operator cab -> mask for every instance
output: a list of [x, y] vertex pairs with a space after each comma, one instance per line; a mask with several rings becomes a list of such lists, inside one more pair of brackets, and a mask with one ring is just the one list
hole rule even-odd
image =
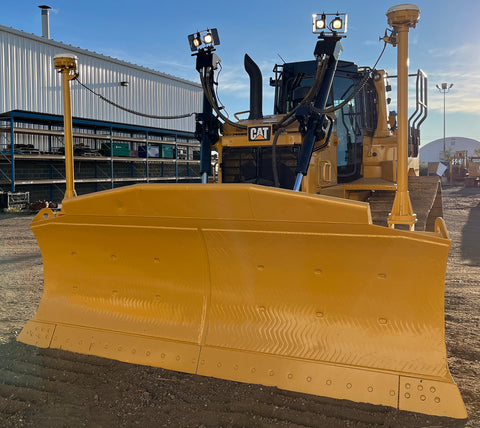
[[[364, 135], [373, 135], [377, 122], [377, 93], [372, 80], [368, 79], [366, 83], [356, 96], [340, 109], [335, 111], [334, 131], [339, 141], [337, 148], [337, 175], [339, 183], [352, 181], [361, 177]], [[252, 183], [270, 186], [274, 185], [272, 165], [272, 155], [277, 159], [279, 184], [281, 188], [291, 189], [295, 181], [295, 172], [300, 154], [301, 145], [281, 146], [276, 147], [274, 156], [272, 152], [272, 146], [253, 145], [246, 147], [224, 147], [222, 155], [222, 182]], [[275, 78], [269, 82], [275, 88], [274, 115], [286, 115], [302, 101], [314, 82], [317, 62], [313, 60], [279, 65], [274, 66]], [[337, 106], [350, 96], [355, 89], [361, 84], [369, 70], [360, 68], [352, 62], [338, 61], [332, 88], [326, 106]]]
[[[340, 109], [335, 111], [334, 131], [337, 135], [339, 142], [337, 149], [337, 169], [339, 182], [348, 182], [361, 177], [361, 171], [363, 147], [363, 137], [367, 135], [372, 136], [377, 122], [377, 100], [376, 91], [372, 80], [368, 79], [366, 83], [356, 96]], [[274, 114], [287, 114], [299, 104], [308, 92], [313, 83], [318, 62], [312, 61], [289, 63], [274, 66], [275, 78], [271, 80], [271, 85], [275, 87], [275, 95]], [[329, 97], [326, 106], [337, 106], [347, 99], [362, 82], [369, 70], [361, 69], [354, 63], [339, 60]]]

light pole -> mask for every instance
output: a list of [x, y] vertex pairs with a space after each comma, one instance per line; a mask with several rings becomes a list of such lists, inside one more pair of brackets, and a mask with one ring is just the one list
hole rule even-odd
[[453, 83], [449, 84], [445, 83], [442, 83], [440, 87], [437, 83], [436, 87], [442, 94], [443, 92], [443, 160], [446, 160], [446, 138], [445, 134], [446, 126], [446, 111], [445, 107], [446, 105], [445, 101], [446, 99], [446, 95], [453, 86]]

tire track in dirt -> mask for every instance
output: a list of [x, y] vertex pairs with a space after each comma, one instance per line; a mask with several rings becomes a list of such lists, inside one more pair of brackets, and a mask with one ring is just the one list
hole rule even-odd
[[68, 423], [68, 427], [87, 426], [111, 427], [143, 425], [168, 426], [197, 427], [242, 426], [269, 427], [274, 426], [297, 427], [386, 427], [455, 426], [443, 419], [399, 412], [394, 409], [311, 396], [258, 385], [243, 384], [164, 370], [158, 368], [139, 366], [51, 349], [39, 349], [16, 342], [10, 342], [0, 346], [0, 360], [9, 362], [0, 368], [0, 415], [7, 427], [22, 426], [49, 427]]

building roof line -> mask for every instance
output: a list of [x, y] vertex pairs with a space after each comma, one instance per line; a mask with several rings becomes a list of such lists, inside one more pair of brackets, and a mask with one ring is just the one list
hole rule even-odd
[[201, 84], [185, 79], [181, 78], [165, 73], [146, 67], [112, 57], [68, 44], [50, 39], [10, 27], [6, 26], [0, 24], [0, 32], [10, 33], [17, 36], [29, 39], [58, 48], [65, 49], [83, 55], [89, 56], [106, 61], [145, 72], [176, 81], [201, 89]]

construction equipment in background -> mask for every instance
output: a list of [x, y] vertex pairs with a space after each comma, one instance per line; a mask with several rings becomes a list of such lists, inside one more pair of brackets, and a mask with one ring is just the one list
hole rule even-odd
[[461, 151], [456, 151], [454, 155], [450, 161], [449, 176], [450, 174], [450, 183], [457, 183], [461, 182], [463, 184], [465, 178], [468, 174], [468, 159], [466, 149]]
[[[444, 280], [450, 242], [444, 222], [431, 213], [439, 196], [438, 181], [424, 182], [418, 177], [408, 177], [418, 156], [419, 125], [426, 115], [426, 96], [416, 104], [421, 114], [407, 125], [408, 33], [419, 20], [419, 8], [410, 4], [391, 7], [386, 14], [392, 29], [384, 41], [398, 48], [398, 119], [387, 112], [387, 73], [338, 60], [346, 24], [346, 14], [315, 14], [312, 26], [319, 37], [314, 53], [316, 60], [276, 66], [274, 115], [262, 115], [261, 74], [249, 56], [244, 61], [252, 82], [249, 118], [233, 122], [223, 115], [213, 90], [219, 58], [213, 53], [220, 37], [214, 29], [188, 36], [204, 90], [204, 111], [197, 116], [197, 134], [201, 142], [202, 184], [160, 184], [138, 185], [77, 197], [66, 197], [59, 214], [45, 208], [35, 217], [31, 225], [41, 248], [45, 272], [44, 291], [38, 312], [18, 336], [21, 342], [238, 381], [272, 385], [284, 389], [460, 419], [467, 417], [459, 391], [449, 373], [446, 356], [444, 322]], [[386, 204], [379, 194], [392, 195], [390, 209], [377, 212], [379, 226], [372, 223], [372, 206]], [[408, 184], [417, 183], [424, 206], [419, 209], [410, 200]], [[218, 183], [209, 183], [212, 149], [218, 153]], [[419, 72], [419, 78], [426, 91], [426, 76]]]
[[478, 187], [480, 180], [480, 157], [469, 157], [467, 150], [456, 151], [450, 162], [450, 168], [449, 172], [450, 176], [450, 183], [455, 184], [464, 184], [465, 187]]
[[480, 187], [480, 156], [473, 156], [469, 158], [468, 170], [468, 174], [465, 180], [465, 187]]

